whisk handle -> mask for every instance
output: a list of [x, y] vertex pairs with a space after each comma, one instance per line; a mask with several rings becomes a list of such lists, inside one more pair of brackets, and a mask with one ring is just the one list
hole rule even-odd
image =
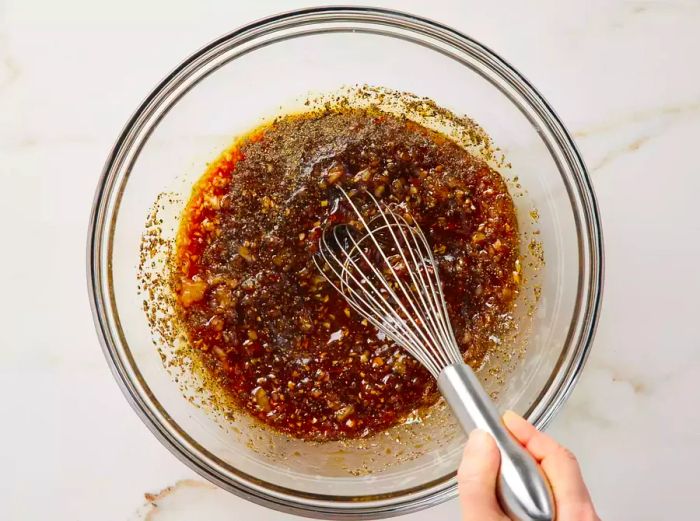
[[475, 427], [490, 433], [494, 438], [500, 451], [501, 459], [500, 473], [497, 491], [502, 508], [512, 518], [522, 521], [552, 521], [555, 515], [553, 498], [550, 485], [540, 467], [531, 455], [515, 440], [505, 427], [494, 405], [470, 367], [465, 364], [456, 364], [445, 367], [438, 379], [438, 385], [442, 393], [465, 432], [469, 433]]

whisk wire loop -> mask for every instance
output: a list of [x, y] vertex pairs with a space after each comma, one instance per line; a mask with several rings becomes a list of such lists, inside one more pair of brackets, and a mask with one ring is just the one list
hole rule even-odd
[[[381, 289], [369, 278], [359, 279], [349, 267], [357, 268], [357, 264], [353, 257], [352, 252], [357, 250], [359, 244], [355, 241], [351, 250], [341, 249], [344, 256], [343, 261], [334, 256], [330, 256], [325, 252], [332, 251], [327, 239], [324, 235], [320, 253], [327, 265], [331, 270], [338, 281], [329, 280], [336, 290], [345, 296], [348, 303], [360, 314], [397, 344], [404, 346], [411, 353], [418, 352], [422, 344], [421, 340], [412, 330], [407, 327], [406, 323], [385, 298], [381, 297]], [[429, 358], [418, 355], [419, 361], [427, 366], [431, 373], [439, 370]], [[384, 290], [393, 293], [391, 287], [385, 286]], [[334, 239], [337, 243], [341, 239], [334, 235]], [[357, 292], [354, 287], [361, 288]]]
[[382, 207], [370, 193], [366, 194], [376, 206], [377, 214], [371, 219], [366, 219], [350, 196], [341, 188], [342, 193], [354, 212], [360, 225], [359, 230], [347, 225], [338, 225], [324, 232], [319, 242], [319, 253], [314, 259], [318, 268], [331, 285], [344, 296], [352, 308], [393, 341], [404, 348], [437, 378], [444, 367], [462, 361], [449, 319], [435, 259], [425, 236], [416, 222], [412, 226], [403, 216]]

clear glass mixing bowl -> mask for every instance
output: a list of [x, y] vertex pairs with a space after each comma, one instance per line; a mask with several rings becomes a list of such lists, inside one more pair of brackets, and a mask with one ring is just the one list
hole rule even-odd
[[[448, 27], [406, 14], [369, 8], [317, 8], [279, 15], [251, 24], [214, 41], [188, 58], [151, 92], [127, 124], [109, 156], [97, 190], [89, 233], [88, 281], [96, 327], [112, 372], [134, 409], [163, 444], [196, 472], [227, 490], [268, 507], [308, 516], [331, 518], [378, 518], [419, 510], [455, 496], [455, 474], [464, 438], [443, 409], [427, 419], [357, 443], [316, 445], [296, 441], [259, 429], [242, 416], [223, 424], [211, 414], [188, 401], [163, 365], [153, 342], [137, 288], [139, 246], [146, 216], [159, 193], [167, 191], [185, 196], [206, 165], [238, 135], [311, 92], [331, 92], [345, 84], [370, 84], [416, 93], [479, 122], [503, 151], [526, 193], [515, 201], [522, 224], [534, 206], [538, 211], [537, 236], [545, 251], [546, 265], [539, 274], [540, 300], [530, 319], [527, 350], [503, 385], [489, 384], [487, 371], [481, 373], [489, 388], [497, 392], [498, 407], [516, 409], [542, 429], [568, 396], [583, 366], [592, 341], [601, 299], [603, 258], [599, 217], [588, 174], [571, 138], [545, 100], [519, 73], [483, 45]], [[178, 207], [167, 217], [176, 223]]]

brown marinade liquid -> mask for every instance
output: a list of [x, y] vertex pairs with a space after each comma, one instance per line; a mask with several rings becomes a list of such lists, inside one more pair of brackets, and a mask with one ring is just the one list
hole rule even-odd
[[180, 225], [172, 284], [177, 298], [179, 316], [192, 345], [200, 352], [207, 369], [237, 405], [273, 428], [299, 438], [323, 441], [367, 436], [397, 424], [413, 411], [434, 404], [439, 396], [434, 380], [416, 361], [355, 314], [318, 272], [312, 260], [323, 228], [352, 219], [352, 213], [336, 186], [355, 194], [360, 211], [369, 211], [371, 201], [362, 192], [369, 191], [383, 204], [411, 215], [426, 233], [438, 263], [450, 318], [466, 362], [476, 369], [507, 326], [519, 284], [519, 239], [513, 203], [502, 176], [446, 137], [407, 120], [376, 111], [346, 110], [311, 113], [285, 117], [248, 135], [218, 159], [195, 186]]

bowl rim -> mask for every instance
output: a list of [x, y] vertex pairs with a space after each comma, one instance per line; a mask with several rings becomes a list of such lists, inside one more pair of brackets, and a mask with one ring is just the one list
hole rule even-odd
[[[597, 202], [585, 165], [570, 135], [554, 111], [534, 87], [514, 68], [487, 47], [451, 27], [425, 18], [394, 10], [366, 7], [333, 6], [295, 10], [263, 18], [223, 35], [189, 56], [159, 83], [143, 101], [122, 130], [104, 165], [94, 198], [88, 229], [87, 252], [87, 282], [91, 308], [98, 337], [111, 372], [131, 406], [148, 428], [171, 453], [204, 478], [241, 497], [283, 512], [328, 519], [358, 519], [381, 518], [404, 514], [434, 506], [457, 495], [455, 473], [416, 488], [358, 502], [347, 496], [325, 496], [302, 493], [260, 481], [251, 476], [234, 482], [212, 467], [194, 440], [189, 441], [199, 452], [191, 450], [166, 427], [161, 416], [153, 408], [153, 396], [143, 396], [133, 381], [130, 369], [119, 354], [119, 346], [126, 343], [119, 330], [115, 336], [110, 323], [110, 309], [116, 309], [113, 293], [104, 290], [105, 283], [111, 288], [111, 267], [103, 277], [104, 257], [111, 259], [112, 241], [110, 211], [107, 204], [114, 190], [122, 162], [145, 118], [152, 118], [162, 96], [178, 78], [191, 73], [191, 66], [233, 39], [251, 39], [291, 27], [331, 22], [354, 23], [374, 23], [437, 39], [446, 45], [476, 57], [502, 80], [525, 97], [528, 107], [544, 120], [574, 174], [573, 187], [565, 180], [570, 198], [577, 195], [584, 218], [580, 223], [575, 209], [581, 261], [587, 264], [588, 276], [579, 273], [577, 305], [573, 312], [574, 321], [581, 318], [576, 326], [578, 340], [568, 367], [544, 411], [533, 420], [538, 429], [546, 427], [572, 391], [589, 355], [600, 312], [604, 275], [602, 230]], [[580, 298], [582, 290], [587, 297], [583, 303]], [[587, 241], [581, 238], [582, 225]], [[155, 115], [156, 125], [162, 116]]]

